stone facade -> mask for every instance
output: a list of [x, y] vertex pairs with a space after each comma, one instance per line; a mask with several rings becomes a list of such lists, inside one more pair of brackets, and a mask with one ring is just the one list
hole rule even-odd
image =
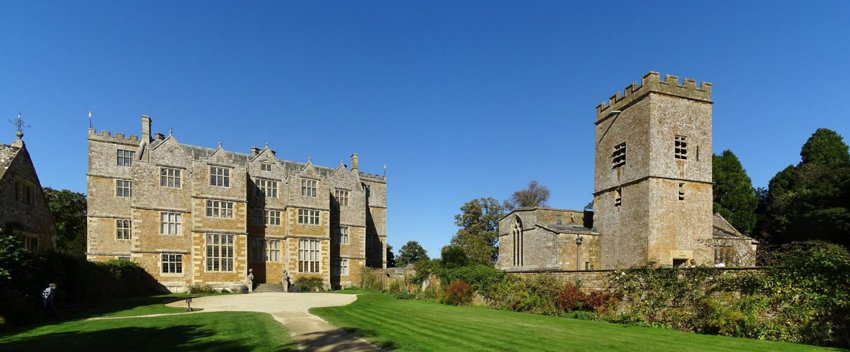
[[214, 149], [181, 144], [173, 135], [151, 134], [151, 118], [142, 115], [142, 138], [89, 129], [88, 210], [88, 256], [89, 260], [126, 259], [136, 261], [171, 291], [180, 291], [191, 285], [209, 285], [213, 287], [228, 287], [244, 283], [249, 268], [253, 270], [254, 283], [280, 283], [287, 271], [293, 281], [301, 277], [318, 277], [329, 287], [347, 286], [358, 282], [364, 266], [386, 267], [386, 182], [385, 177], [359, 172], [357, 154], [352, 155], [351, 170], [344, 164], [331, 168], [277, 159], [275, 152], [267, 147], [253, 148], [246, 154], [227, 151], [220, 146]]
[[499, 254], [496, 267], [503, 270], [589, 270], [600, 267], [599, 244], [599, 233], [592, 230], [592, 213], [580, 211], [537, 207], [516, 209], [501, 218], [499, 222]]
[[[755, 264], [756, 241], [740, 233], [719, 215], [713, 214], [712, 171], [712, 114], [711, 83], [704, 82], [698, 86], [693, 79], [685, 79], [681, 84], [676, 76], [667, 75], [663, 81], [656, 71], [643, 76], [640, 87], [635, 82], [625, 88], [624, 94], [617, 93], [596, 109], [595, 165], [592, 221], [553, 226], [553, 214], [578, 218], [579, 212], [541, 208], [516, 210], [500, 220], [500, 251], [497, 267], [513, 272], [566, 270], [618, 269], [653, 262], [662, 266], [707, 265], [751, 266]], [[580, 248], [584, 264], [576, 266], [576, 239], [581, 235], [587, 239]]]
[[55, 249], [56, 232], [53, 215], [50, 211], [32, 160], [22, 139], [23, 135], [22, 131], [18, 131], [16, 140], [11, 144], [0, 144], [0, 225], [4, 231], [9, 231], [21, 237], [27, 250], [32, 251], [46, 251]]
[[697, 88], [695, 80], [687, 79], [680, 85], [677, 77], [669, 75], [662, 81], [657, 73], [651, 72], [643, 77], [641, 87], [634, 83], [626, 88], [623, 96], [616, 94], [608, 102], [597, 107], [594, 190], [595, 227], [602, 235], [601, 240], [602, 268], [622, 268], [653, 261], [663, 265], [677, 265], [693, 260], [700, 264], [713, 264], [712, 235], [712, 185], [711, 84], [703, 83]]

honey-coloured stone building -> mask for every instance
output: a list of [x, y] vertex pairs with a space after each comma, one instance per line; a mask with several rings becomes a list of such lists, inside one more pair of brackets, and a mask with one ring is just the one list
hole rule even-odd
[[182, 144], [173, 135], [151, 134], [151, 117], [143, 115], [141, 137], [89, 129], [88, 140], [89, 161], [87, 178], [88, 200], [87, 258], [94, 261], [114, 259], [132, 260], [143, 267], [169, 290], [179, 292], [192, 285], [207, 285], [214, 288], [229, 288], [244, 284], [249, 269], [253, 269], [254, 283], [282, 283], [286, 271], [294, 282], [302, 277], [319, 277], [326, 287], [342, 287], [358, 283], [364, 267], [386, 267], [386, 177], [359, 171], [357, 154], [351, 155], [351, 168], [344, 164], [331, 168], [279, 159], [270, 147], [252, 148], [248, 154], [226, 151], [222, 147], [208, 148]]
[[681, 83], [677, 76], [667, 75], [662, 81], [658, 72], [650, 72], [642, 78], [640, 85], [634, 83], [596, 107], [593, 207], [592, 218], [561, 227], [552, 217], [531, 216], [527, 214], [583, 214], [575, 211], [547, 209], [517, 210], [500, 219], [500, 254], [497, 267], [507, 270], [572, 270], [625, 268], [652, 262], [665, 266], [715, 265], [750, 266], [754, 264], [757, 241], [740, 233], [718, 214], [712, 214], [712, 87], [710, 83], [686, 79]]

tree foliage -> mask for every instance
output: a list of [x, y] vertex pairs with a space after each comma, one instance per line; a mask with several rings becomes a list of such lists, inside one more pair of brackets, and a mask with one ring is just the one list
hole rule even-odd
[[396, 259], [396, 263], [398, 266], [403, 267], [409, 264], [415, 263], [421, 260], [429, 260], [426, 250], [416, 241], [409, 241], [404, 245], [402, 246]]
[[788, 167], [778, 173], [771, 179], [764, 207], [764, 216], [765, 222], [763, 229], [772, 243], [779, 244], [805, 240], [820, 240], [842, 244], [850, 248], [850, 157], [847, 146], [836, 132], [824, 129], [818, 129], [801, 149], [802, 161], [797, 165]]
[[514, 192], [508, 204], [512, 208], [529, 207], [546, 206], [550, 195], [549, 189], [545, 186], [538, 184], [537, 180], [532, 180], [525, 189]]
[[842, 165], [850, 164], [850, 153], [848, 153], [848, 146], [843, 142], [843, 138], [836, 132], [825, 128], [819, 128], [807, 141], [802, 148], [800, 153], [803, 164]]
[[389, 244], [387, 244], [386, 249], [386, 266], [389, 267], [395, 267], [396, 265], [396, 261], [395, 256], [392, 250], [392, 246]]
[[725, 218], [737, 229], [745, 233], [751, 233], [756, 223], [756, 216], [755, 211], [758, 205], [758, 199], [750, 178], [742, 166], [736, 155], [729, 150], [725, 150], [719, 155], [713, 155], [713, 178], [714, 182], [713, 193], [713, 206], [714, 212], [719, 213]]
[[463, 248], [456, 246], [444, 246], [441, 251], [441, 258], [440, 263], [444, 268], [451, 269], [465, 266], [469, 264], [469, 259], [466, 254]]
[[65, 189], [61, 190], [57, 190], [50, 188], [44, 188], [44, 193], [47, 200], [48, 206], [54, 218], [56, 229], [56, 242], [57, 250], [63, 253], [79, 257], [85, 256], [86, 246], [86, 228], [87, 200], [85, 194], [70, 191]]
[[455, 215], [455, 222], [459, 229], [451, 241], [451, 245], [462, 249], [472, 264], [493, 265], [498, 255], [498, 221], [504, 215], [505, 207], [492, 197], [471, 200], [461, 207], [461, 214]]

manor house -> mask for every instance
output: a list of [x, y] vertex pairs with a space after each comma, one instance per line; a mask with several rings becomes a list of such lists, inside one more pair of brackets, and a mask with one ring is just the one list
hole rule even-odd
[[740, 233], [718, 214], [713, 214], [712, 171], [712, 113], [711, 84], [703, 81], [698, 87], [695, 80], [687, 79], [680, 83], [677, 76], [667, 75], [662, 81], [658, 72], [650, 72], [642, 78], [640, 87], [636, 82], [626, 87], [623, 94], [618, 93], [596, 107], [595, 165], [593, 201], [593, 212], [576, 211], [542, 208], [518, 209], [501, 218], [499, 226], [499, 258], [496, 267], [510, 271], [613, 269], [653, 262], [666, 266], [707, 265], [753, 266], [757, 241]]
[[386, 177], [359, 171], [357, 154], [351, 155], [350, 168], [341, 162], [335, 169], [280, 159], [270, 147], [252, 148], [248, 154], [225, 151], [220, 143], [216, 149], [182, 144], [172, 135], [151, 134], [151, 117], [142, 115], [141, 138], [88, 129], [88, 211], [87, 258], [94, 261], [121, 259], [137, 262], [170, 291], [182, 291], [192, 284], [223, 288], [244, 284], [249, 268], [253, 269], [254, 283], [281, 283], [286, 271], [294, 281], [301, 277], [319, 277], [328, 288], [357, 284], [365, 267], [386, 267]]

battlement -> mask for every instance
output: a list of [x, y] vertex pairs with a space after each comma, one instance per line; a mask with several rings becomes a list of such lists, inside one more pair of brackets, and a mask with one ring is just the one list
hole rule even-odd
[[134, 135], [126, 136], [122, 132], [117, 133], [113, 136], [110, 132], [105, 130], [97, 131], [93, 128], [89, 128], [88, 133], [88, 140], [93, 141], [110, 142], [123, 144], [135, 146], [138, 146], [140, 141], [138, 136]]
[[676, 96], [689, 99], [707, 102], [711, 103], [711, 83], [703, 81], [698, 87], [694, 79], [687, 78], [680, 84], [678, 76], [667, 74], [662, 82], [659, 72], [651, 71], [642, 77], [640, 87], [635, 81], [626, 87], [622, 95], [619, 91], [609, 98], [607, 102], [602, 102], [596, 107], [597, 121], [605, 118], [609, 115], [611, 111], [617, 110], [628, 105], [647, 94], [653, 92]]

